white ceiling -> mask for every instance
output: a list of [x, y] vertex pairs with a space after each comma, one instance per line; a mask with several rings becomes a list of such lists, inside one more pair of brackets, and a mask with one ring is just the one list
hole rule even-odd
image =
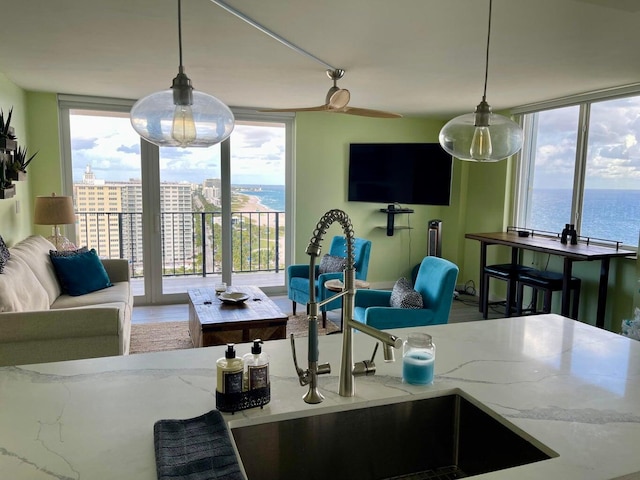
[[[447, 117], [471, 111], [482, 97], [489, 0], [226, 0], [234, 8], [327, 63], [347, 71], [339, 86], [351, 90], [351, 106], [388, 110], [411, 116], [422, 115]], [[0, 72], [25, 90], [137, 99], [154, 91], [168, 89], [178, 69], [177, 0], [0, 0]], [[487, 100], [495, 110], [586, 92], [640, 82], [640, 0], [494, 0]], [[286, 47], [208, 0], [183, 0], [183, 64], [196, 89], [211, 94], [234, 107], [278, 108], [322, 105], [331, 83], [325, 73], [326, 67]]]

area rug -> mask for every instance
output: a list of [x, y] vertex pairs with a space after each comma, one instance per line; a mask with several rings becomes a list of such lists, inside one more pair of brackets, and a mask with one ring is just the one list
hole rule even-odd
[[[130, 354], [175, 350], [192, 348], [193, 346], [189, 333], [188, 321], [176, 321], [174, 322], [157, 322], [132, 325], [131, 333]], [[287, 339], [292, 332], [295, 337], [307, 336], [308, 332], [307, 316], [303, 314], [290, 315], [287, 324]], [[323, 335], [340, 331], [339, 326], [327, 319], [327, 329], [321, 327], [321, 319], [319, 323], [319, 334]]]

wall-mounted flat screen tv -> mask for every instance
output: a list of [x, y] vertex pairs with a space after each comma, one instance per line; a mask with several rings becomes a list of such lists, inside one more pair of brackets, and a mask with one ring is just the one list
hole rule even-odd
[[351, 143], [350, 148], [348, 186], [348, 200], [364, 202], [434, 205], [450, 205], [453, 158], [437, 143], [373, 143], [369, 144]]

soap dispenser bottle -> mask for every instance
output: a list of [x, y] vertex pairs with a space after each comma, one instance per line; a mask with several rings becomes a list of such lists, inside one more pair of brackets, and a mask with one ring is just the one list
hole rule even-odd
[[244, 370], [244, 377], [246, 390], [255, 390], [255, 389], [268, 387], [270, 383], [269, 376], [269, 358], [268, 354], [262, 351], [262, 347], [263, 341], [260, 339], [254, 339], [250, 354], [248, 353], [243, 356]]
[[225, 356], [217, 360], [217, 391], [224, 394], [237, 393], [242, 393], [243, 385], [243, 359], [236, 357], [235, 346], [233, 343], [229, 343], [225, 352]]

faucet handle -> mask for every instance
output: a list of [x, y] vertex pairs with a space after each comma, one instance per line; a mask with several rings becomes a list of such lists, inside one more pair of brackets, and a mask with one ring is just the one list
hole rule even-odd
[[330, 374], [331, 372], [331, 367], [329, 363], [323, 363], [317, 365], [317, 373], [318, 375], [325, 374]]
[[308, 371], [306, 372], [301, 369], [298, 365], [295, 345], [294, 334], [291, 334], [290, 337], [291, 346], [294, 365], [297, 374], [299, 378], [300, 384], [302, 387], [308, 384], [310, 380], [308, 375]]
[[376, 371], [376, 367], [374, 361], [379, 345], [376, 341], [376, 343], [370, 360], [364, 360], [360, 362], [355, 363], [352, 372], [353, 376], [361, 376], [374, 375]]
[[376, 342], [372, 355], [370, 362], [372, 364], [374, 364], [375, 355], [376, 355], [379, 345], [379, 344], [380, 343]]
[[374, 375], [376, 371], [376, 367], [372, 360], [364, 360], [354, 364], [352, 372], [352, 376], [363, 376]]

